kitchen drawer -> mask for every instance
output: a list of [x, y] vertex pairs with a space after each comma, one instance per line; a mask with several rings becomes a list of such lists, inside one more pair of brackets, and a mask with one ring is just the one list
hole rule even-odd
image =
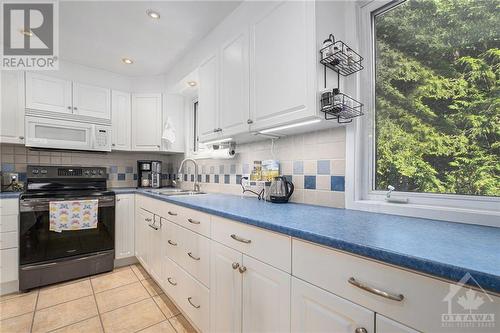
[[165, 228], [165, 243], [164, 245], [166, 250], [166, 254], [170, 259], [179, 264], [181, 263], [181, 257], [183, 253], [182, 247], [184, 242], [182, 228], [176, 224], [167, 220], [162, 218], [161, 220], [162, 224], [162, 228]]
[[291, 238], [280, 234], [226, 219], [220, 217], [212, 216], [212, 239], [224, 244], [250, 256], [258, 259], [284, 271], [290, 273], [291, 271]]
[[201, 332], [209, 332], [209, 326], [210, 315], [209, 306], [209, 289], [207, 288], [195, 279], [184, 272], [183, 282], [184, 281], [186, 285], [181, 291], [181, 299], [178, 303], [194, 324], [198, 327]]
[[155, 199], [151, 198], [141, 195], [136, 195], [136, 207], [141, 208], [154, 214], [161, 216], [160, 211], [161, 211], [160, 207], [163, 203], [165, 203], [160, 200]]
[[182, 273], [180, 268], [171, 259], [167, 257], [163, 257], [163, 267], [164, 271], [163, 276], [164, 277], [163, 286], [162, 286], [164, 290], [168, 295], [171, 298], [178, 304], [181, 300], [181, 289], [186, 288]]
[[203, 284], [209, 287], [210, 251], [210, 240], [203, 236], [181, 227], [182, 237], [182, 243], [181, 247], [182, 251], [180, 259], [180, 266]]
[[[432, 332], [441, 330], [441, 314], [448, 314], [446, 298], [450, 291], [450, 283], [384, 264], [321, 246], [299, 240], [293, 239], [293, 270], [292, 275], [390, 318], [418, 330]], [[401, 294], [404, 298], [400, 301], [391, 299], [368, 292], [348, 282], [352, 278], [364, 284], [382, 291], [388, 292], [396, 297]], [[496, 304], [500, 304], [500, 297], [491, 296]], [[458, 290], [460, 295], [465, 292], [466, 288]], [[454, 298], [454, 306], [459, 306]]]
[[0, 199], [0, 215], [4, 216], [7, 215], [18, 215], [19, 209], [19, 203], [18, 205], [19, 200], [17, 198], [13, 198], [11, 199]]
[[0, 283], [14, 281], [18, 280], [18, 248], [12, 248], [10, 249], [0, 250]]
[[203, 235], [210, 238], [210, 230], [211, 216], [208, 214], [176, 205], [171, 204], [167, 203], [162, 203], [161, 208], [161, 216], [186, 228]]
[[18, 246], [18, 235], [17, 231], [13, 231], [9, 232], [4, 232], [0, 233], [0, 249], [17, 248]]
[[17, 231], [18, 229], [18, 215], [6, 215], [4, 216], [0, 216], [0, 232], [4, 232]]

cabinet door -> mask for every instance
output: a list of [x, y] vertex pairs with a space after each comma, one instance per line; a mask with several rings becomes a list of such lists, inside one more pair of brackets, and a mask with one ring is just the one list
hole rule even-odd
[[419, 332], [415, 330], [399, 323], [390, 319], [379, 314], [376, 314], [376, 325], [375, 323], [377, 333], [417, 333]]
[[243, 255], [243, 269], [247, 269], [242, 273], [243, 279], [243, 294], [242, 311], [243, 315], [242, 322], [243, 332], [286, 332], [290, 331], [290, 275], [269, 265], [263, 263], [247, 256]]
[[143, 151], [156, 151], [160, 150], [161, 136], [161, 111], [162, 99], [161, 94], [132, 94], [132, 150]]
[[374, 312], [316, 287], [296, 278], [292, 278], [292, 308], [291, 313], [292, 323], [291, 332], [323, 332], [352, 333], [358, 328], [365, 328], [368, 333], [373, 333]]
[[211, 245], [211, 258], [210, 263], [211, 267], [210, 272], [211, 276], [210, 280], [211, 324], [211, 332], [224, 332], [233, 333], [241, 332], [242, 326], [241, 316], [242, 298], [242, 275], [238, 269], [242, 264], [242, 254], [212, 240]]
[[0, 283], [3, 283], [18, 280], [18, 258], [19, 254], [18, 252], [18, 248], [11, 248], [9, 249], [0, 250]]
[[229, 41], [221, 47], [220, 76], [220, 91], [219, 126], [222, 130], [222, 135], [227, 136], [248, 132], [249, 106], [249, 76], [248, 37], [248, 33], [242, 33]]
[[112, 145], [112, 150], [131, 150], [131, 97], [130, 93], [118, 91], [112, 91], [112, 138], [113, 136]]
[[134, 256], [134, 205], [134, 196], [132, 193], [127, 195], [119, 195], [116, 197], [115, 218], [115, 255], [116, 259], [125, 258]]
[[251, 25], [251, 69], [250, 89], [251, 117], [253, 121], [251, 130], [258, 130], [288, 123], [316, 115], [315, 101], [316, 71], [314, 25], [314, 1], [282, 1], [271, 10], [263, 15]]
[[78, 115], [111, 120], [111, 93], [110, 89], [74, 82], [73, 85], [73, 113]]
[[24, 73], [21, 71], [3, 71], [0, 73], [1, 77], [1, 90], [0, 129], [0, 143], [24, 143]]
[[198, 111], [198, 133], [201, 140], [212, 137], [216, 134], [215, 131], [218, 127], [218, 90], [217, 67], [217, 56], [213, 55], [202, 64], [199, 68], [199, 95], [198, 100], [199, 104]]
[[175, 140], [173, 143], [166, 140], [162, 140], [162, 151], [177, 152], [184, 152], [185, 148], [185, 137], [184, 120], [185, 116], [184, 107], [184, 98], [182, 95], [174, 94], [167, 94], [165, 104], [166, 102], [166, 112], [165, 116], [163, 120], [163, 128], [169, 122], [175, 132]]
[[161, 285], [163, 284], [162, 277], [162, 251], [161, 234], [162, 230], [161, 218], [155, 214], [153, 217], [153, 222], [147, 225], [149, 237], [148, 236], [147, 255], [147, 259], [150, 270], [151, 275], [157, 283]]
[[26, 73], [26, 108], [30, 109], [61, 113], [72, 114], [72, 85], [71, 81], [64, 80], [48, 76], [32, 73]]
[[148, 252], [150, 229], [148, 225], [152, 222], [154, 215], [151, 213], [139, 207], [136, 211], [137, 212], [136, 219], [135, 250], [137, 259], [138, 259], [148, 272], [150, 271], [149, 264]]

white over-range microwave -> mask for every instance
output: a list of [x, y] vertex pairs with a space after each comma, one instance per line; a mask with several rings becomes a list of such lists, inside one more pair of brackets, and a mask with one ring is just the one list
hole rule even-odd
[[25, 144], [27, 147], [46, 148], [93, 151], [111, 151], [111, 125], [98, 124], [67, 120], [56, 119], [47, 117], [31, 116], [25, 116]]

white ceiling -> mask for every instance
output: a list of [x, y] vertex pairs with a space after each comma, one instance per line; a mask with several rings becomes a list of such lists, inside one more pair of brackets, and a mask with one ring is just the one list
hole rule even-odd
[[[240, 4], [240, 1], [67, 1], [61, 2], [59, 7], [60, 25], [60, 59], [129, 76], [147, 76], [165, 73], [185, 52], [196, 52], [196, 42], [201, 39]], [[155, 20], [146, 15], [148, 8], [159, 12], [161, 16], [160, 20]], [[133, 59], [135, 64], [129, 65], [122, 64], [121, 59], [126, 57]]]

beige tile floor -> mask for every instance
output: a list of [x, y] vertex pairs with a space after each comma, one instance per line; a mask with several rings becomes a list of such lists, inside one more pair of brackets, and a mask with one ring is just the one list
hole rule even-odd
[[0, 297], [0, 333], [45, 332], [70, 333], [96, 333], [100, 332], [113, 333], [131, 332], [152, 333], [158, 332], [173, 333], [190, 333], [195, 331], [171, 301], [148, 275], [140, 264], [117, 268], [112, 272], [90, 277], [49, 286], [25, 293], [13, 294]]

